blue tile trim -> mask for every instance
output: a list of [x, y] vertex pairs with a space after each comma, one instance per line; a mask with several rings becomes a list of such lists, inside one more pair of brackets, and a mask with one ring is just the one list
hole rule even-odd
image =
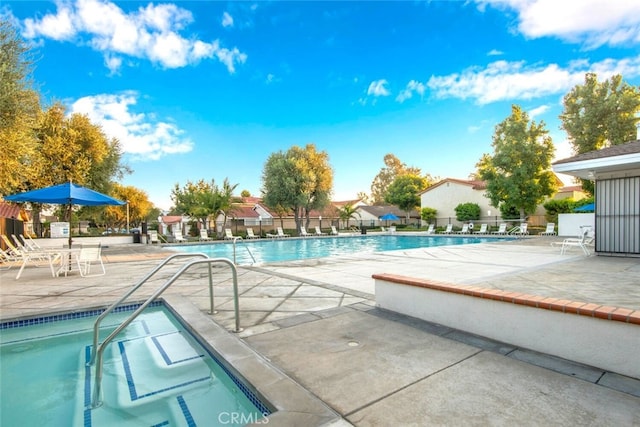
[[84, 409], [83, 413], [84, 425], [86, 427], [92, 427], [91, 408], [91, 368], [89, 364], [91, 356], [91, 350], [92, 346], [88, 345], [85, 349], [85, 370], [84, 393]]
[[[25, 319], [13, 320], [0, 323], [0, 330], [36, 325], [89, 317], [96, 317], [103, 313], [106, 310], [104, 308], [85, 311], [43, 316]], [[113, 311], [115, 313], [132, 311], [138, 308], [142, 304], [136, 303], [138, 304], [130, 304], [116, 307]], [[149, 306], [151, 307], [164, 306], [163, 301], [154, 301]]]
[[170, 425], [168, 420], [164, 421], [160, 423], [150, 426], [152, 427], [161, 427]]
[[196, 427], [196, 424], [183, 397], [178, 395], [177, 399], [179, 405], [186, 422], [187, 422], [188, 427]]

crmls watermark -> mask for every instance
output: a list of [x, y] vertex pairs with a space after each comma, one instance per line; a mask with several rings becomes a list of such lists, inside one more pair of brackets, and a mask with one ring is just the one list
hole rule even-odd
[[268, 414], [254, 413], [226, 412], [221, 412], [218, 416], [218, 423], [225, 425], [235, 425], [258, 424], [266, 424], [270, 421], [267, 417]]

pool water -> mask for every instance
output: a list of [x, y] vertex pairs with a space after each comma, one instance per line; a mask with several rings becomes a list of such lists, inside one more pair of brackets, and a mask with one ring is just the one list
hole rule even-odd
[[[235, 246], [235, 260], [237, 264], [267, 263], [336, 256], [344, 256], [356, 253], [367, 253], [451, 245], [471, 244], [497, 241], [502, 239], [493, 237], [453, 236], [380, 235], [376, 236], [368, 235], [353, 235], [355, 236], [333, 237], [268, 239], [254, 240], [239, 240]], [[184, 245], [170, 246], [174, 250], [184, 252], [197, 252], [204, 253], [211, 257], [224, 257], [234, 260], [234, 246], [232, 242], [228, 242], [197, 245]]]
[[[91, 410], [91, 399], [93, 388], [93, 370], [85, 365], [90, 357], [94, 322], [97, 315], [58, 321], [53, 317], [41, 324], [23, 326], [11, 321], [0, 325], [0, 426], [139, 426], [193, 426], [242, 425], [263, 420], [271, 412], [247, 387], [202, 346], [161, 303], [147, 309], [106, 348], [102, 385], [103, 405]], [[119, 312], [106, 317], [100, 338], [106, 337], [131, 312]]]

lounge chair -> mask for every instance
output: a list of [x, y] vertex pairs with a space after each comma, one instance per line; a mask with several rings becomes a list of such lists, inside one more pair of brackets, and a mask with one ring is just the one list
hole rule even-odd
[[396, 234], [397, 228], [396, 230], [396, 226], [390, 226], [389, 229], [389, 233], [392, 234]]
[[23, 243], [25, 247], [27, 247], [31, 249], [32, 250], [42, 250], [43, 248], [38, 245], [30, 236], [25, 237], [22, 233], [19, 236]]
[[385, 233], [388, 231], [384, 228], [386, 227], [381, 226], [381, 228], [380, 226], [381, 232]]
[[247, 228], [246, 231], [246, 238], [249, 239], [257, 239], [260, 237], [255, 235], [252, 228]]
[[435, 225], [433, 224], [429, 224], [429, 226], [426, 232], [426, 234], [432, 234], [434, 233]]
[[465, 223], [464, 225], [463, 223], [462, 229], [454, 233], [459, 234], [468, 234], [469, 232], [469, 224]]
[[329, 234], [333, 235], [337, 235], [339, 234], [334, 225], [331, 225], [331, 233]]
[[306, 227], [301, 226], [300, 229], [300, 236], [303, 237], [308, 237], [311, 235], [307, 232]]
[[452, 234], [453, 232], [453, 224], [448, 224], [445, 230], [439, 233], [442, 234]]
[[[561, 255], [565, 254], [566, 250], [572, 247], [577, 247], [581, 248], [585, 255], [590, 255], [587, 245], [592, 244], [595, 238], [590, 227], [584, 227], [582, 231], [580, 236], [576, 238], [568, 238], [564, 239], [561, 243], [557, 242], [555, 243], [561, 245]], [[551, 244], [554, 245], [554, 243]]]
[[488, 227], [486, 223], [483, 224], [482, 223], [479, 230], [474, 232], [473, 234], [487, 234], [487, 229]]
[[209, 241], [213, 240], [208, 236], [208, 233], [206, 229], [202, 229], [201, 228], [200, 233], [199, 241]]
[[509, 232], [509, 234], [521, 237], [529, 234], [528, 229], [528, 224], [526, 223], [522, 223], [518, 226], [512, 228]]
[[554, 236], [556, 235], [555, 228], [555, 223], [547, 223], [546, 228], [544, 232], [539, 233], [540, 236]]
[[355, 226], [351, 226], [350, 225], [349, 230], [352, 234], [357, 234], [361, 233], [361, 231], [359, 227]]
[[507, 224], [505, 223], [501, 223], [498, 230], [491, 233], [492, 234], [502, 235], [506, 235], [507, 233], [507, 228], [506, 230]]
[[238, 239], [242, 239], [242, 237], [238, 236], [234, 236], [231, 229], [229, 228], [225, 228], [225, 231], [224, 240], [231, 240]]
[[16, 280], [20, 278], [23, 271], [27, 264], [31, 262], [38, 266], [40, 266], [42, 262], [46, 261], [50, 267], [52, 278], [56, 276], [54, 268], [54, 262], [59, 259], [56, 254], [50, 251], [40, 250], [36, 251], [26, 250], [23, 246], [19, 247], [13, 244], [6, 235], [0, 235], [8, 249], [4, 253], [10, 258], [15, 261], [22, 261], [22, 264], [16, 276]]
[[284, 232], [282, 228], [283, 227], [277, 227], [277, 237], [290, 237], [290, 235], [285, 233]]
[[319, 226], [315, 226], [315, 235], [318, 236], [326, 235], [327, 233], [322, 232]]
[[[80, 251], [75, 254], [76, 263], [78, 267], [81, 277], [90, 277], [103, 275], [106, 273], [101, 254], [101, 244], [96, 245], [83, 245]], [[91, 274], [91, 268], [93, 264], [99, 264], [101, 268], [101, 272], [96, 274]]]
[[174, 237], [174, 241], [178, 243], [187, 242], [187, 239], [183, 237], [182, 232], [180, 231], [175, 231], [173, 234]]

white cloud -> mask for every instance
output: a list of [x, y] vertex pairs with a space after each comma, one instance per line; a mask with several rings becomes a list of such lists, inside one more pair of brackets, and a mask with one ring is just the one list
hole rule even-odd
[[518, 30], [525, 35], [532, 38], [555, 36], [567, 41], [584, 43], [587, 48], [594, 48], [605, 44], [616, 45], [640, 42], [640, 2], [631, 0], [581, 0], [577, 1], [537, 0], [478, 0], [481, 10], [490, 5], [499, 8], [508, 8], [516, 11], [519, 21]]
[[489, 56], [499, 56], [504, 55], [504, 52], [501, 51], [496, 49], [493, 49], [486, 54]]
[[532, 119], [543, 114], [550, 109], [550, 105], [543, 105], [529, 111], [528, 114], [530, 117]]
[[226, 11], [223, 13], [222, 22], [222, 26], [226, 28], [227, 27], [233, 27], [234, 23], [233, 17], [227, 12]]
[[388, 83], [386, 79], [380, 79], [382, 80], [372, 81], [370, 84], [367, 91], [367, 95], [372, 95], [377, 97], [382, 96], [388, 96], [390, 93], [386, 87], [385, 87]]
[[396, 101], [403, 103], [407, 99], [412, 97], [414, 92], [418, 94], [422, 97], [424, 94], [426, 88], [424, 84], [415, 80], [411, 80], [407, 85], [405, 89], [396, 97]]
[[533, 99], [550, 95], [565, 93], [578, 84], [584, 83], [584, 75], [588, 72], [595, 72], [600, 79], [606, 79], [618, 73], [629, 79], [640, 75], [640, 56], [621, 60], [608, 59], [594, 64], [589, 64], [584, 61], [577, 61], [564, 68], [556, 64], [549, 64], [544, 66], [536, 65], [529, 66], [523, 62], [515, 62], [497, 61], [490, 64], [484, 69], [476, 67], [469, 68], [461, 72], [444, 76], [432, 76], [426, 84], [436, 97], [443, 98], [475, 99], [478, 104], [488, 104], [493, 102], [514, 100]]
[[92, 122], [100, 125], [107, 136], [119, 139], [123, 153], [132, 155], [134, 160], [156, 160], [168, 154], [185, 153], [192, 150], [194, 144], [187, 138], [183, 137], [184, 130], [179, 129], [175, 124], [154, 120], [153, 115], [131, 112], [137, 101], [137, 94], [133, 92], [126, 92], [118, 95], [104, 94], [84, 97], [79, 99], [71, 105], [70, 112], [75, 113], [86, 114]]
[[166, 68], [177, 68], [196, 63], [204, 59], [216, 59], [227, 67], [228, 71], [233, 73], [237, 64], [244, 63], [248, 57], [237, 48], [230, 49], [221, 47], [218, 40], [209, 42], [182, 35], [180, 32], [193, 22], [193, 16], [189, 11], [172, 4], [155, 5], [151, 4], [127, 14], [116, 4], [106, 0], [77, 0], [73, 2], [57, 1], [57, 14], [47, 14], [40, 18], [28, 18], [23, 21], [23, 35], [28, 39], [48, 38], [60, 41], [73, 41], [79, 45], [86, 44], [105, 55], [105, 63], [113, 74], [124, 62], [120, 58], [124, 56], [147, 59]]

